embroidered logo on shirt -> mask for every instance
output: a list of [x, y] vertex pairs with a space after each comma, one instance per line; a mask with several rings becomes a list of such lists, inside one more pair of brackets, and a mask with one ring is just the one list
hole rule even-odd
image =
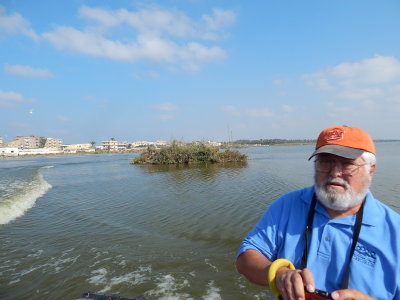
[[369, 249], [362, 245], [358, 244], [357, 245], [354, 252], [353, 258], [358, 261], [367, 265], [371, 267], [374, 267], [376, 262], [376, 255], [375, 251]]

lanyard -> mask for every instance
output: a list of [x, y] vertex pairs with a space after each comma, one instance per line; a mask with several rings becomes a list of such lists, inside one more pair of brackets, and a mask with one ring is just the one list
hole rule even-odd
[[[352, 242], [349, 258], [344, 278], [342, 283], [341, 288], [344, 289], [348, 288], [349, 277], [350, 273], [350, 266], [352, 258], [358, 239], [361, 228], [363, 215], [364, 202], [361, 207], [357, 213], [356, 220], [354, 227]], [[308, 248], [308, 243], [311, 237], [312, 230], [312, 226], [317, 199], [315, 193], [314, 193], [308, 214], [307, 221], [306, 229], [304, 233], [304, 244], [305, 242], [304, 250], [301, 262], [301, 270], [307, 266]]]

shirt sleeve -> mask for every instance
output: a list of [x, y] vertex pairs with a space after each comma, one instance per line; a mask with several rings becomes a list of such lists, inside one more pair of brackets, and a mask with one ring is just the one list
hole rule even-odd
[[[264, 255], [268, 259], [271, 261], [277, 259], [277, 254], [281, 239], [279, 232], [280, 232], [278, 227], [280, 222], [282, 222], [281, 218], [285, 215], [282, 212], [282, 205], [283, 199], [281, 198], [272, 203], [271, 205], [264, 214], [253, 229], [249, 233], [243, 241], [240, 246], [238, 252], [238, 256], [247, 250], [251, 249], [256, 250]], [[279, 224], [278, 222], [277, 217], [279, 215]]]

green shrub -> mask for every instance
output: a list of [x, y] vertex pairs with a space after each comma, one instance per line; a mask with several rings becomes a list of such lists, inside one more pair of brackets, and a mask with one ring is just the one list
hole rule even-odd
[[220, 151], [219, 147], [207, 145], [203, 143], [179, 143], [175, 141], [170, 146], [166, 146], [159, 149], [153, 147], [149, 147], [138, 156], [132, 160], [131, 164], [181, 164], [204, 163], [215, 163], [238, 162], [247, 162], [247, 156], [235, 150], [227, 150], [223, 152]]

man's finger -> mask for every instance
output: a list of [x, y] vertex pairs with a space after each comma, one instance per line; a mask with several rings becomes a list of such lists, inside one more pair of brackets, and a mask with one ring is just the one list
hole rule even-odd
[[315, 285], [312, 273], [309, 269], [306, 268], [301, 271], [301, 274], [302, 278], [305, 288], [306, 286], [307, 291], [312, 293], [313, 292], [315, 291]]

